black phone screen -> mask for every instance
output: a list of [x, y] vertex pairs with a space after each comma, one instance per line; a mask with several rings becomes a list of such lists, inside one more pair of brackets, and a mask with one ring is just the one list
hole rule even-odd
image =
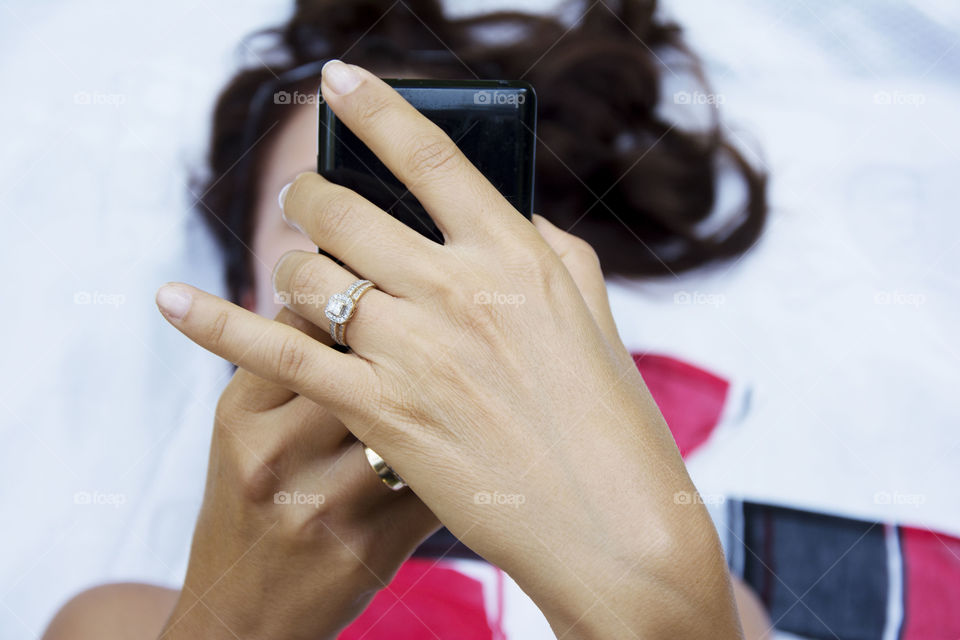
[[[465, 155], [518, 211], [530, 219], [533, 207], [533, 181], [536, 134], [536, 97], [532, 87], [524, 82], [404, 80], [386, 79], [388, 83], [416, 108], [437, 125], [453, 140]], [[321, 102], [319, 117], [318, 172], [330, 181], [350, 188], [423, 235], [442, 243], [442, 236], [420, 204], [371, 151]]]

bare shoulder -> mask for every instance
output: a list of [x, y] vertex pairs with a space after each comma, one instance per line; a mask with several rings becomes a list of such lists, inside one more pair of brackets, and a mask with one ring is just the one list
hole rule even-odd
[[731, 575], [733, 590], [740, 616], [741, 624], [746, 640], [766, 640], [772, 636], [772, 626], [768, 615], [756, 593], [745, 583], [735, 576]]
[[156, 638], [174, 607], [179, 591], [147, 584], [131, 583], [118, 583], [98, 586], [82, 592], [67, 602], [54, 617], [43, 636], [43, 640], [93, 640], [137, 640], [145, 638]]

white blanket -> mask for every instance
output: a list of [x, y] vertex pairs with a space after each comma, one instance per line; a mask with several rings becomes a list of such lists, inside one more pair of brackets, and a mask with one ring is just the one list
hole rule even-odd
[[[677, 0], [666, 4], [710, 63], [710, 76], [731, 130], [756, 150], [772, 174], [771, 225], [755, 252], [728, 268], [652, 283], [612, 286], [612, 299], [621, 334], [631, 348], [675, 354], [730, 378], [748, 402], [689, 463], [702, 492], [736, 494], [866, 517], [895, 519], [960, 534], [960, 502], [956, 501], [960, 408], [954, 397], [958, 377], [958, 222], [955, 200], [960, 134], [956, 123], [960, 56], [958, 8], [934, 1], [878, 4], [843, 1]], [[185, 280], [216, 293], [224, 293], [212, 245], [190, 211], [185, 178], [201, 157], [212, 97], [231, 68], [231, 49], [241, 34], [284, 17], [287, 3], [166, 2], [149, 6], [108, 1], [6, 4], [0, 26], [3, 146], [0, 152], [0, 203], [5, 221], [0, 257], [5, 267], [0, 435], [0, 507], [4, 516], [0, 562], [0, 639], [37, 638], [62, 601], [84, 587], [111, 580], [141, 580], [175, 584], [182, 578], [192, 526], [201, 497], [212, 413], [229, 368], [182, 338], [155, 310], [152, 294], [166, 280]], [[671, 80], [664, 95], [671, 110], [675, 93], [691, 89]]]

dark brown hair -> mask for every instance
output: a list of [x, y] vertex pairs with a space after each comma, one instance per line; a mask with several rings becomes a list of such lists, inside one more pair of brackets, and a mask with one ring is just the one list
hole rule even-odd
[[[224, 252], [228, 293], [235, 302], [253, 286], [251, 245], [259, 175], [269, 134], [292, 110], [274, 98], [277, 91], [313, 90], [319, 83], [319, 66], [287, 81], [283, 73], [317, 61], [336, 57], [374, 70], [400, 70], [424, 77], [522, 79], [533, 84], [540, 102], [534, 209], [560, 227], [591, 242], [606, 273], [634, 277], [677, 273], [744, 253], [759, 237], [766, 217], [766, 180], [725, 137], [715, 116], [708, 127], [691, 131], [661, 114], [661, 76], [680, 67], [696, 82], [703, 83], [699, 62], [683, 43], [679, 27], [656, 16], [656, 0], [607, 0], [567, 3], [557, 15], [542, 16], [508, 11], [461, 19], [447, 18], [438, 0], [299, 0], [287, 24], [256, 33], [245, 41], [243, 50], [256, 52], [257, 63], [236, 73], [219, 96], [214, 114], [207, 169], [197, 180], [200, 210]], [[744, 202], [735, 212], [714, 212], [722, 166], [730, 166], [746, 186]], [[704, 232], [704, 222], [716, 215], [724, 222]]]

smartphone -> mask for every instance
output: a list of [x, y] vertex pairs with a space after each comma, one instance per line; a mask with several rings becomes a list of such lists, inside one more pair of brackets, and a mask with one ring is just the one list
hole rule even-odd
[[[518, 81], [478, 80], [461, 81], [414, 79], [385, 79], [403, 98], [442, 129], [457, 145], [465, 155], [519, 212], [530, 219], [533, 209], [533, 189], [536, 134], [536, 96], [530, 84]], [[327, 107], [321, 96], [318, 129], [318, 172], [330, 181], [350, 188], [420, 233], [440, 243], [442, 236], [422, 206], [379, 160]]]
[[[536, 96], [532, 86], [525, 82], [488, 80], [456, 81], [385, 79], [403, 98], [441, 128], [457, 145], [465, 155], [516, 209], [529, 219], [533, 210], [534, 167], [536, 138]], [[360, 140], [328, 109], [321, 96], [319, 103], [318, 150], [317, 171], [330, 181], [350, 188], [412, 228], [439, 243], [444, 242], [441, 234], [421, 205]], [[441, 528], [419, 546], [414, 555], [424, 557], [453, 557], [479, 559], [477, 555], [445, 528]], [[320, 249], [321, 253], [341, 262]], [[347, 348], [333, 346], [343, 352]]]

